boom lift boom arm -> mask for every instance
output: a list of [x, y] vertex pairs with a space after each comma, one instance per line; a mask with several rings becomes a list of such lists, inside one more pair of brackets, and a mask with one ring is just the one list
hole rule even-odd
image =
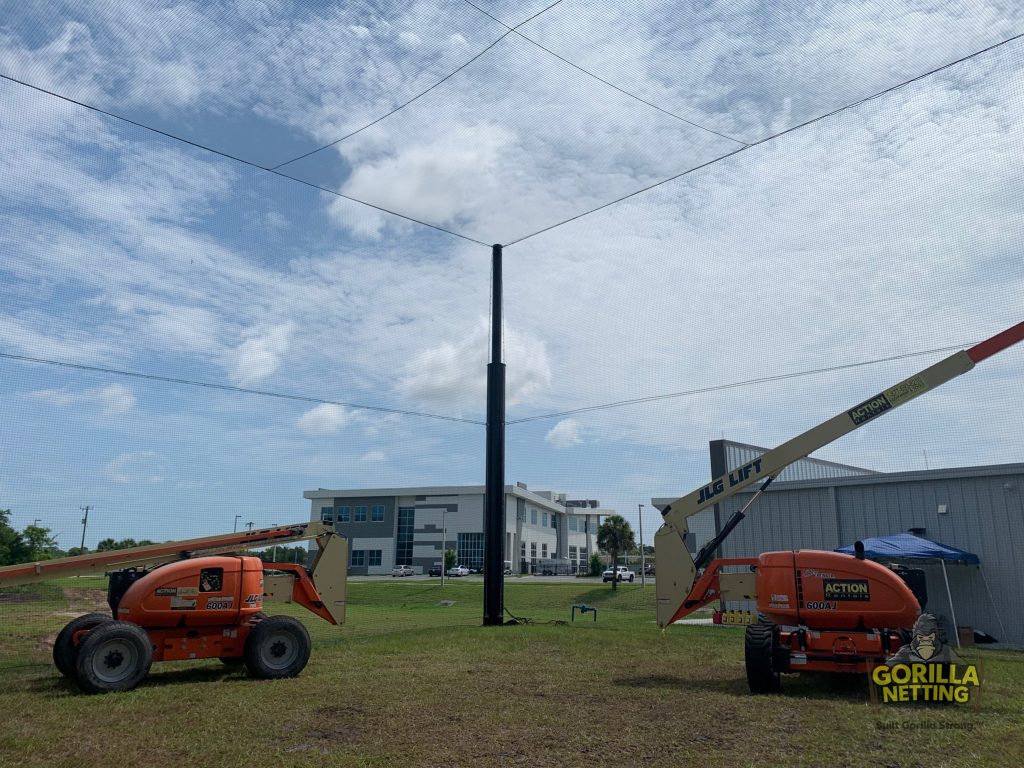
[[[976, 364], [1024, 339], [1024, 321], [968, 349], [957, 352], [844, 412], [839, 414], [671, 503], [662, 510], [664, 523], [655, 536], [658, 573], [657, 586], [657, 616], [659, 625], [664, 627], [720, 596], [743, 598], [749, 579], [746, 574], [718, 574], [715, 566], [698, 581], [697, 570], [706, 567], [720, 545], [742, 519], [749, 503], [729, 520], [718, 535], [702, 548], [694, 559], [684, 544], [689, 518], [760, 481], [764, 482], [751, 504], [787, 466], [888, 412], [972, 369]], [[721, 580], [720, 591], [709, 589], [712, 580]], [[729, 561], [718, 561], [718, 565], [729, 565]]]

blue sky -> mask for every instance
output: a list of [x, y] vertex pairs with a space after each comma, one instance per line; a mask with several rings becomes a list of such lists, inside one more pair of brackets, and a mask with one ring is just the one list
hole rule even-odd
[[[22, 5], [0, 21], [0, 72], [262, 165], [273, 166], [360, 129], [425, 90], [493, 44], [479, 59], [399, 112], [279, 171], [485, 243], [513, 241], [1024, 31], [1024, 13], [1013, 3], [708, 3], [681, 9], [679, 3], [559, 3], [502, 40], [501, 35], [548, 4], [480, 3], [498, 22], [463, 2], [351, 3], [294, 8], [282, 3], [121, 3]], [[684, 391], [978, 341], [1024, 318], [1022, 155], [1024, 42], [1016, 42], [505, 249], [505, 337], [510, 421], [607, 402]], [[483, 422], [490, 249], [140, 129], [6, 80], [0, 85], [0, 352]], [[93, 504], [89, 537], [179, 538], [229, 529], [237, 513], [259, 525], [305, 517], [307, 488], [483, 483], [484, 429], [475, 424], [302, 402], [0, 359], [0, 502], [21, 526], [40, 518], [68, 545], [78, 543], [80, 505]], [[708, 478], [707, 441], [721, 437], [772, 446], [939, 359], [936, 355], [509, 426], [506, 480], [598, 499], [635, 522], [638, 503], [647, 504], [646, 538], [658, 524], [649, 499], [686, 493]], [[1014, 349], [947, 387], [824, 450], [820, 456], [884, 471], [1024, 461], [1023, 351]], [[566, 60], [657, 106], [658, 110], [588, 76]]]

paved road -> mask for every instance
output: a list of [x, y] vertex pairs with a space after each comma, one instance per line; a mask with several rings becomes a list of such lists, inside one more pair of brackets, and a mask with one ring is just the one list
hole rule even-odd
[[[571, 583], [591, 585], [600, 585], [605, 584], [600, 577], [548, 576], [506, 576], [503, 581], [506, 586], [521, 584]], [[419, 575], [404, 577], [392, 577], [388, 575], [349, 575], [348, 581], [363, 581], [422, 582], [427, 581], [440, 582], [440, 578]], [[483, 575], [471, 575], [463, 577], [445, 577], [445, 581], [452, 581], [483, 584]], [[648, 576], [646, 580], [648, 585], [654, 584], [654, 576]], [[642, 583], [638, 576], [632, 584], [637, 585]]]

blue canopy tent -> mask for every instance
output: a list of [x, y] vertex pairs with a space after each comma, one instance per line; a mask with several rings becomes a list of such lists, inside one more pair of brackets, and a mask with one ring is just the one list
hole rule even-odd
[[[958, 647], [960, 643], [956, 617], [946, 567], [947, 561], [964, 565], [977, 565], [990, 600], [995, 605], [991, 592], [980, 566], [980, 559], [977, 555], [963, 550], [907, 533], [900, 533], [887, 536], [867, 538], [861, 541], [864, 548], [864, 556], [873, 560], [903, 561], [939, 563], [941, 567]], [[834, 549], [834, 551], [849, 554], [855, 554], [856, 544]], [[999, 622], [1005, 640], [1005, 631], [1000, 617]]]

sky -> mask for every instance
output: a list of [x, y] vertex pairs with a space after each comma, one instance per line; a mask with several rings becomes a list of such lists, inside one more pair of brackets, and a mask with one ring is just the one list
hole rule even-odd
[[[506, 481], [598, 500], [637, 525], [640, 504], [648, 542], [660, 521], [649, 500], [685, 494], [708, 480], [708, 440], [723, 438], [772, 447], [945, 356], [1024, 319], [1024, 77], [1024, 9], [1012, 2], [544, 2], [153, 3], [106, 1], [17, 5], [0, 19], [0, 488], [18, 528], [39, 519], [68, 547], [80, 542], [82, 506], [91, 505], [87, 545], [107, 536], [165, 539], [306, 519], [308, 489], [483, 484], [491, 243], [504, 244], [504, 337], [508, 403]], [[1024, 461], [1024, 349], [1014, 349], [815, 455], [885, 472]], [[862, 366], [733, 387], [727, 385], [865, 362]], [[566, 412], [636, 398], [660, 398], [618, 408]]]

